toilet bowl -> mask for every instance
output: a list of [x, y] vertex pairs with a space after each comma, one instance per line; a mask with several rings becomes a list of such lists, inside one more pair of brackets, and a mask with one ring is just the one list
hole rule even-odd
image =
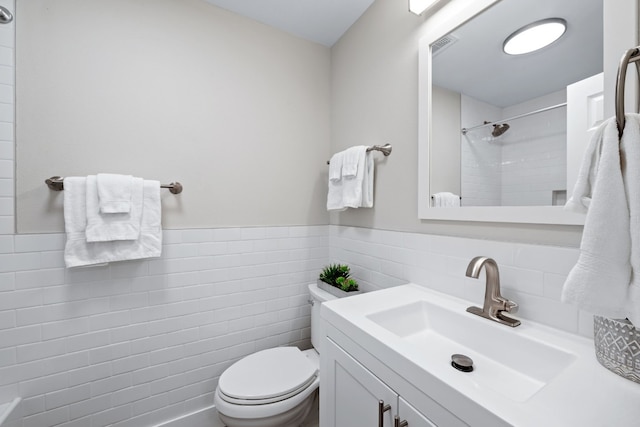
[[318, 288], [316, 284], [309, 284], [312, 308], [311, 315], [311, 338], [313, 349], [302, 351], [295, 347], [280, 347], [259, 351], [241, 359], [224, 371], [220, 378], [214, 396], [214, 402], [220, 418], [227, 427], [298, 427], [305, 419], [313, 406], [319, 384], [319, 354], [322, 344], [323, 335], [320, 329], [320, 303], [336, 297]]

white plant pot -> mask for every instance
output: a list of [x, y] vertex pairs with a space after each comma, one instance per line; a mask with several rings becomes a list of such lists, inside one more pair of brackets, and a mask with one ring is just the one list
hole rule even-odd
[[326, 291], [335, 296], [339, 298], [356, 295], [362, 292], [360, 291], [354, 291], [346, 292], [321, 280], [317, 279], [317, 286], [321, 289]]

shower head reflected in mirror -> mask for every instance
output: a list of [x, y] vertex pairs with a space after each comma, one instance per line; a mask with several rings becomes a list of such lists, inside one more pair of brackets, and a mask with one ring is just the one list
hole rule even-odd
[[501, 124], [494, 124], [493, 126], [493, 130], [491, 134], [494, 137], [498, 137], [505, 133], [510, 127], [508, 123], [505, 123]]
[[12, 14], [9, 10], [2, 6], [0, 6], [0, 24], [6, 24], [10, 23], [13, 19], [13, 15]]

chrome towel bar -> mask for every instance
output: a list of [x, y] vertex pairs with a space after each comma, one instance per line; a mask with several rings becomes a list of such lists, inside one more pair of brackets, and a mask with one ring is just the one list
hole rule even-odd
[[[60, 191], [64, 190], [64, 185], [63, 183], [64, 177], [56, 176], [46, 179], [45, 182], [50, 190], [56, 191]], [[179, 194], [183, 191], [183, 186], [178, 182], [173, 182], [169, 184], [161, 184], [160, 188], [165, 188], [169, 190], [172, 194]]]
[[[375, 145], [367, 148], [366, 151], [368, 152], [375, 151], [379, 151], [383, 153], [385, 157], [390, 155], [392, 151], [392, 145], [388, 143], [382, 146]], [[330, 161], [328, 159], [327, 164], [330, 164]]]

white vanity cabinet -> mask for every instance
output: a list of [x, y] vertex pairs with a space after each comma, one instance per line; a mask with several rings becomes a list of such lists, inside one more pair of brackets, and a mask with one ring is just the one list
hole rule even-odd
[[322, 357], [326, 357], [322, 366], [321, 401], [321, 410], [320, 423], [321, 427], [398, 427], [402, 426], [411, 427], [437, 427], [397, 393], [330, 339], [326, 339]]

